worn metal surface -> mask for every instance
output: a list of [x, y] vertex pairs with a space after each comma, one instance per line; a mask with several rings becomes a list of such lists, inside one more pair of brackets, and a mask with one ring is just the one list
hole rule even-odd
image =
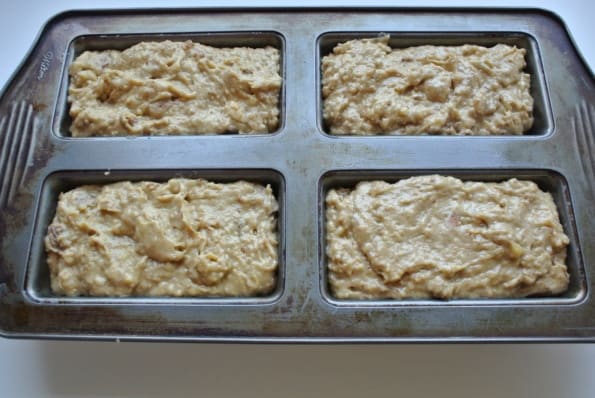
[[[595, 80], [576, 52], [561, 21], [547, 12], [531, 10], [480, 10], [384, 9], [244, 10], [199, 10], [76, 12], [58, 15], [46, 25], [34, 47], [0, 97], [0, 326], [3, 335], [13, 337], [227, 341], [384, 342], [405, 341], [595, 341], [595, 301], [591, 296], [595, 266], [595, 157]], [[374, 178], [393, 180], [432, 172], [486, 181], [515, 177], [533, 180], [553, 194], [571, 244], [569, 248], [570, 290], [560, 297], [505, 300], [340, 301], [330, 297], [326, 284], [324, 245], [324, 194], [330, 186], [351, 186], [357, 181]], [[51, 295], [42, 241], [60, 191], [78, 184], [133, 179], [163, 180], [178, 175], [202, 177], [222, 181], [245, 179], [270, 183], [279, 199], [280, 261], [279, 286], [271, 296], [251, 299], [133, 298], [59, 298]], [[524, 136], [478, 137], [334, 137], [327, 135], [321, 117], [319, 61], [338, 42], [352, 38], [372, 36], [390, 32], [392, 46], [477, 43], [487, 45], [503, 42], [526, 48], [535, 106], [536, 125]], [[273, 45], [281, 50], [283, 85], [280, 129], [272, 135], [109, 138], [69, 138], [66, 99], [67, 67], [75, 55], [86, 49], [124, 48], [139, 41], [167, 39], [180, 40], [191, 39], [214, 45]]]

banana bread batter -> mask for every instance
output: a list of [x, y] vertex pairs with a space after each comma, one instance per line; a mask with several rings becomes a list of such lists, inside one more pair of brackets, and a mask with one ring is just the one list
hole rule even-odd
[[122, 51], [86, 51], [74, 60], [70, 68], [69, 104], [72, 121], [70, 129], [72, 137], [140, 135], [183, 135], [236, 133], [245, 134], [268, 133], [277, 129], [279, 122], [279, 99], [281, 83], [279, 51], [274, 47], [256, 48], [239, 47], [231, 48], [217, 48], [189, 41], [183, 42], [164, 41], [160, 42], [142, 42]]
[[565, 262], [568, 239], [563, 230], [551, 195], [540, 190], [534, 182], [513, 179], [499, 183], [465, 182], [455, 178], [432, 175], [408, 178], [392, 184], [381, 181], [361, 182], [353, 189], [331, 189], [326, 196], [326, 247], [329, 285], [334, 296], [341, 299], [420, 298], [495, 298], [555, 295], [564, 292], [570, 281]]
[[502, 44], [490, 48], [474, 45], [450, 46], [435, 46], [427, 45], [394, 50], [388, 45], [389, 35], [377, 38], [354, 40], [337, 45], [331, 53], [322, 59], [323, 118], [330, 133], [338, 135], [419, 135], [423, 134], [444, 135], [518, 135], [528, 130], [533, 124], [533, 100], [530, 94], [530, 76], [522, 71], [526, 66], [524, 49]]
[[82, 186], [61, 194], [54, 219], [49, 227], [45, 242], [53, 292], [59, 295], [76, 296], [250, 296], [267, 294], [275, 287], [278, 263], [276, 223], [277, 203], [270, 187], [242, 181], [227, 184], [210, 182], [200, 179], [172, 179], [167, 183], [144, 182], [120, 182], [101, 186], [93, 185]]

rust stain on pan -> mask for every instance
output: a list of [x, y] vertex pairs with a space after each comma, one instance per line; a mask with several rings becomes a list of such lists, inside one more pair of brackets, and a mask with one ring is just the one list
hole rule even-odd
[[34, 102], [32, 105], [34, 111], [37, 112], [41, 112], [45, 110], [48, 106], [47, 104], [43, 103]]
[[44, 326], [44, 333], [66, 334], [71, 333], [82, 333], [91, 318], [94, 322], [94, 331], [98, 334], [122, 334], [141, 333], [145, 334], [149, 332], [162, 333], [167, 326], [165, 319], [156, 313], [148, 311], [144, 312], [135, 319], [133, 316], [123, 314], [123, 312], [116, 308], [95, 307], [83, 308], [76, 307], [62, 308], [55, 306], [48, 307], [26, 304], [21, 302], [11, 306], [0, 304], [0, 324], [8, 330], [16, 332], [29, 330], [32, 323], [41, 322]]
[[[2, 173], [0, 177], [0, 208], [2, 212], [0, 219], [0, 246], [5, 248], [9, 240], [14, 238], [18, 231], [22, 230], [30, 220], [28, 219], [34, 198], [33, 191], [34, 187], [31, 181], [35, 181], [34, 174], [44, 167], [50, 156], [43, 159], [36, 158], [35, 150], [39, 140], [40, 122], [33, 105], [25, 101], [13, 102], [7, 113], [0, 118], [0, 169]], [[0, 281], [8, 284], [9, 290], [13, 291], [17, 289], [15, 280], [16, 270], [14, 262], [6, 256], [6, 249], [0, 252]]]
[[33, 199], [33, 195], [27, 192], [21, 192], [16, 195], [16, 200], [2, 209], [2, 217], [0, 217], [0, 250], [0, 279], [0, 284], [4, 283], [10, 292], [17, 292], [19, 289], [17, 285], [16, 276], [20, 268], [15, 264], [14, 259], [8, 257], [7, 248], [8, 244], [15, 236], [30, 221], [28, 217]]

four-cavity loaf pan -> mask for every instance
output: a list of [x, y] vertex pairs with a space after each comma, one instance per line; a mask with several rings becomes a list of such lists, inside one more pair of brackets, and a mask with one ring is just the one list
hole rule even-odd
[[[450, 341], [595, 341], [595, 301], [593, 297], [595, 262], [595, 86], [593, 76], [577, 52], [562, 21], [548, 12], [532, 10], [341, 9], [253, 10], [103, 11], [70, 12], [56, 16], [42, 29], [39, 38], [2, 93], [0, 111], [0, 330], [7, 337], [224, 341], [389, 342]], [[380, 179], [390, 181], [426, 174], [442, 174], [475, 181], [502, 181], [513, 177], [536, 182], [542, 190], [551, 192], [569, 241], [567, 262], [570, 279], [569, 289], [559, 296], [512, 299], [420, 300], [337, 300], [328, 287], [325, 247], [325, 196], [332, 187], [352, 187], [360, 181]], [[223, 298], [63, 297], [52, 294], [43, 240], [56, 209], [59, 193], [79, 185], [131, 180], [165, 181], [177, 176], [198, 177], [220, 182], [246, 180], [270, 185], [279, 203], [277, 287], [267, 296], [248, 298]], [[390, 33], [390, 46], [478, 44], [488, 46], [503, 43], [525, 48], [535, 120], [532, 128], [521, 136], [331, 136], [322, 118], [321, 60], [337, 44], [351, 39], [374, 37]], [[71, 138], [67, 99], [69, 64], [84, 50], [123, 49], [142, 41], [190, 40], [217, 47], [272, 46], [279, 50], [281, 79], [279, 128], [270, 134]]]

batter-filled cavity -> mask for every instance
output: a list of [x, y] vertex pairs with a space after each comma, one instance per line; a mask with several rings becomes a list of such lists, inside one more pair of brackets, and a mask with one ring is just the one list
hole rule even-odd
[[189, 41], [183, 42], [164, 41], [160, 42], [142, 42], [124, 50], [86, 51], [76, 58], [70, 67], [69, 104], [72, 121], [70, 132], [73, 137], [145, 135], [181, 135], [234, 133], [245, 134], [268, 133], [275, 131], [279, 124], [279, 100], [281, 84], [279, 50], [270, 46], [262, 48], [237, 47], [231, 48], [217, 48]]
[[214, 183], [199, 179], [173, 179], [166, 183], [146, 182], [122, 182], [106, 185], [86, 185], [61, 193], [55, 216], [47, 232], [45, 243], [52, 290], [55, 294], [70, 296], [254, 296], [269, 294], [276, 285], [278, 262], [277, 215], [278, 205], [270, 187], [248, 182]]
[[499, 183], [465, 182], [452, 177], [432, 175], [409, 178], [391, 184], [381, 181], [360, 182], [354, 189], [330, 189], [326, 197], [326, 250], [328, 266], [328, 281], [332, 294], [339, 299], [468, 298], [497, 298], [558, 295], [568, 289], [569, 277], [565, 263], [568, 239], [564, 232], [552, 197], [532, 182], [513, 179]]
[[502, 44], [488, 48], [476, 45], [448, 46], [436, 46], [428, 45], [394, 49], [389, 46], [389, 35], [377, 38], [353, 40], [338, 44], [331, 53], [322, 59], [322, 78], [323, 118], [330, 134], [343, 135], [519, 135], [530, 129], [533, 123], [533, 99], [530, 93], [530, 76], [523, 71], [526, 65], [524, 49]]

